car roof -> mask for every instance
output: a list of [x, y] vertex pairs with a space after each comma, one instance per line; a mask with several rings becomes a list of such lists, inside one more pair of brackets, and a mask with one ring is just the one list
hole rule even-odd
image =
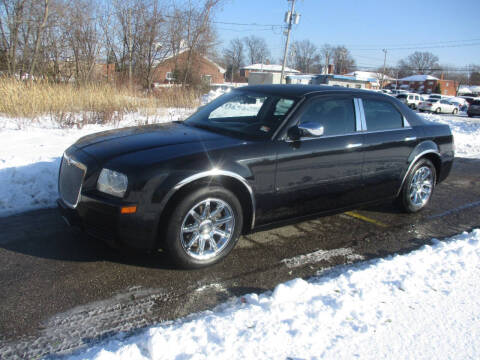
[[287, 96], [301, 97], [314, 94], [327, 93], [345, 93], [363, 95], [373, 95], [381, 97], [389, 97], [386, 95], [381, 93], [365, 90], [349, 88], [318, 85], [307, 85], [285, 84], [274, 84], [272, 85], [254, 85], [237, 88], [235, 89], [239, 91], [244, 91], [261, 92], [273, 95], [282, 96]]

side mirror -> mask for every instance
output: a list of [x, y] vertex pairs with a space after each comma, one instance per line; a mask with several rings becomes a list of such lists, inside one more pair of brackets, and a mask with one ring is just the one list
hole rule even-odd
[[318, 137], [324, 135], [324, 127], [320, 124], [316, 122], [305, 122], [298, 125], [298, 128], [302, 136], [314, 137]]
[[288, 138], [294, 141], [298, 140], [302, 137], [321, 137], [324, 133], [324, 127], [316, 122], [305, 122], [297, 126], [294, 126], [289, 129], [287, 133]]

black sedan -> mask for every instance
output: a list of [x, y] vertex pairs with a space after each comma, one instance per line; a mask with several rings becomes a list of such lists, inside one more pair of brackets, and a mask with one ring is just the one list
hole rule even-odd
[[454, 155], [452, 134], [448, 126], [429, 122], [419, 117], [405, 105], [392, 97], [368, 91], [332, 87], [293, 85], [273, 85], [269, 86], [247, 86], [230, 92], [202, 107], [185, 121], [112, 130], [83, 137], [65, 151], [59, 174], [59, 206], [67, 221], [80, 225], [87, 233], [115, 245], [127, 245], [140, 249], [166, 249], [178, 265], [189, 268], [201, 267], [217, 262], [230, 252], [242, 233], [303, 217], [340, 211], [366, 204], [394, 199], [406, 212], [417, 212], [427, 205], [437, 184], [449, 175]]

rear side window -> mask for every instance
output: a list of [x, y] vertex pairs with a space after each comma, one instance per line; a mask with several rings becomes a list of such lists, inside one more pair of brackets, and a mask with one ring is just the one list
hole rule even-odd
[[363, 99], [363, 105], [365, 114], [365, 118], [368, 131], [372, 131], [394, 129], [403, 128], [403, 118], [400, 112], [391, 104], [389, 102], [376, 100], [367, 99]]
[[353, 101], [352, 99], [344, 99], [338, 98], [320, 99], [314, 99], [307, 104], [305, 110], [302, 114], [300, 120], [300, 124], [308, 122], [316, 122], [324, 127], [324, 136], [337, 135], [351, 133], [355, 132], [355, 115]]
[[480, 105], [480, 100], [473, 100], [471, 104], [472, 105]]

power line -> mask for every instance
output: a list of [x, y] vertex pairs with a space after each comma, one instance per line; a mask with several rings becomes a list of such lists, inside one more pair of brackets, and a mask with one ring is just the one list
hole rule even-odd
[[347, 46], [351, 46], [370, 47], [379, 47], [377, 48], [394, 47], [414, 46], [421, 45], [428, 45], [447, 44], [454, 43], [469, 42], [473, 42], [480, 41], [480, 37], [476, 37], [478, 38], [470, 39], [466, 39], [448, 40], [436, 41], [432, 42], [432, 41], [413, 43], [388, 44], [361, 44], [363, 45], [357, 44], [349, 44], [347, 43], [343, 45]]
[[476, 42], [474, 43], [459, 44], [447, 45], [439, 45], [425, 46], [401, 47], [397, 47], [377, 48], [353, 48], [350, 50], [367, 51], [380, 51], [384, 49], [386, 49], [390, 51], [399, 50], [420, 50], [424, 49], [445, 48], [463, 47], [474, 46], [480, 46], [480, 42]]
[[284, 27], [284, 25], [272, 24], [267, 24], [249, 23], [244, 23], [226, 22], [216, 21], [212, 21], [212, 23], [228, 25], [243, 26], [250, 26], [267, 27], [271, 27], [269, 28], [276, 27]]

